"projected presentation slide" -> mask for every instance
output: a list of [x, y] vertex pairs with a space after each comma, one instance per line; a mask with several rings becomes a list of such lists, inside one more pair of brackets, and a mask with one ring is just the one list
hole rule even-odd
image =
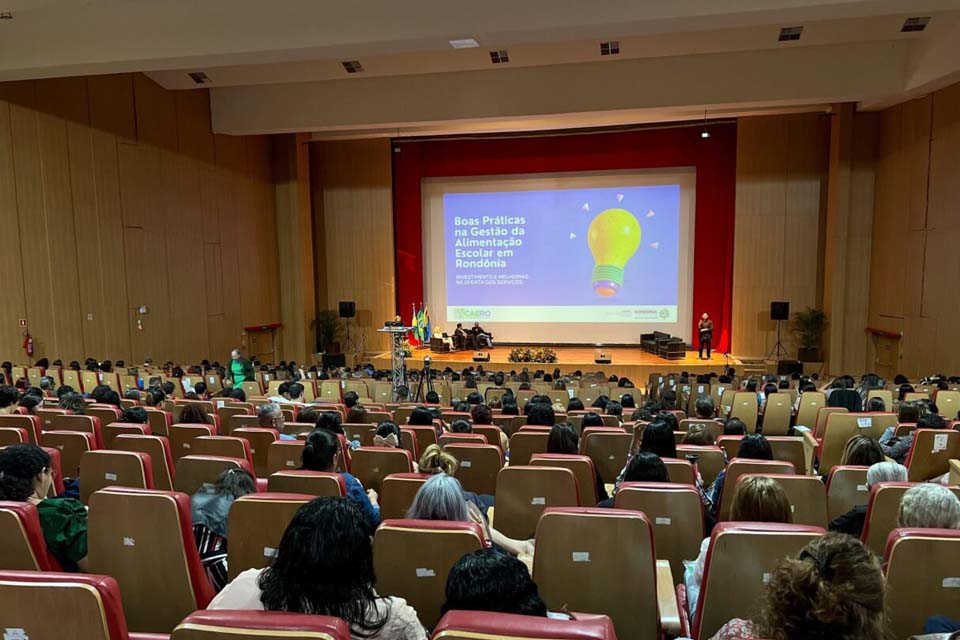
[[[636, 176], [564, 176], [498, 180], [486, 177], [482, 184], [457, 182], [439, 190], [430, 187], [429, 228], [427, 289], [430, 301], [448, 323], [479, 323], [486, 328], [503, 324], [510, 335], [512, 325], [535, 324], [541, 328], [559, 324], [606, 327], [596, 333], [609, 334], [612, 325], [626, 325], [623, 342], [639, 342], [638, 324], [669, 331], [689, 319], [689, 287], [692, 270], [692, 183], [690, 175], [655, 173]], [[602, 337], [592, 337], [560, 330], [572, 342], [612, 342]], [[555, 188], [538, 188], [550, 183]]]

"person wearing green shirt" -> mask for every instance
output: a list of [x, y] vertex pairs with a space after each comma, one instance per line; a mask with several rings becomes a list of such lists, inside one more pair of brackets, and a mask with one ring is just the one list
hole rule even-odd
[[247, 359], [243, 357], [240, 349], [234, 349], [231, 353], [231, 364], [230, 368], [235, 387], [239, 386], [243, 381], [255, 381], [255, 375], [252, 363]]
[[79, 501], [67, 498], [46, 498], [53, 482], [49, 455], [41, 448], [31, 444], [21, 444], [0, 449], [0, 500], [28, 502], [36, 506], [42, 531], [48, 550], [65, 571], [78, 572], [87, 554], [87, 510]]

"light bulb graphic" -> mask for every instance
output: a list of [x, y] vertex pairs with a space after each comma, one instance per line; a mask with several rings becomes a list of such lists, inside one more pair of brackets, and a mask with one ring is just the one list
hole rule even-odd
[[635, 216], [625, 209], [619, 208], [611, 208], [603, 211], [592, 220], [588, 230], [588, 245], [594, 258], [595, 264], [592, 274], [593, 287], [596, 293], [603, 297], [611, 297], [618, 293], [623, 284], [625, 265], [636, 252], [641, 242], [641, 227]]

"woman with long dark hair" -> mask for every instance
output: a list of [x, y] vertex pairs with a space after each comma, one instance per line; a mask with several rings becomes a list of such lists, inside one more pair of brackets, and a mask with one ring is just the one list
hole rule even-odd
[[378, 596], [375, 591], [372, 544], [363, 514], [353, 502], [345, 498], [320, 497], [304, 505], [293, 517], [280, 542], [275, 559], [269, 568], [245, 570], [210, 603], [208, 609], [235, 609], [281, 611], [339, 617], [349, 625], [353, 638], [384, 640], [425, 640], [426, 633], [413, 608], [400, 598]]

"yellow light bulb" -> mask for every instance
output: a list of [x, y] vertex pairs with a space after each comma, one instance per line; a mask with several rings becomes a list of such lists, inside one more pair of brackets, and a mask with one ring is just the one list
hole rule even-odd
[[641, 227], [635, 216], [625, 209], [612, 208], [603, 211], [594, 218], [588, 230], [588, 245], [594, 258], [595, 264], [592, 275], [594, 290], [599, 296], [608, 297], [615, 296], [623, 285], [624, 269], [625, 265], [636, 252], [641, 242]]

